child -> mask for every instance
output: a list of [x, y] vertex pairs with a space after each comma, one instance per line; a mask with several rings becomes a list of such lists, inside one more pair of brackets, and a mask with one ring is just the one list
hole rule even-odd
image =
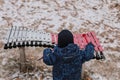
[[85, 61], [89, 61], [90, 59], [94, 58], [94, 46], [90, 43], [88, 44], [84, 50], [80, 50], [80, 48], [75, 44], [74, 43], [73, 37], [72, 33], [68, 30], [62, 30], [58, 35], [58, 43], [54, 48], [52, 51], [50, 48], [45, 49], [43, 53], [43, 59], [44, 63], [48, 65], [52, 65], [53, 67], [53, 72], [52, 70], [53, 76], [53, 80], [81, 80], [81, 77], [82, 65]]

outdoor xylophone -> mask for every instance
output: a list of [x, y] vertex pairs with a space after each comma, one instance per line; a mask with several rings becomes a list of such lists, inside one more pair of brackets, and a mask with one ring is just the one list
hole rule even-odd
[[[49, 33], [47, 33], [43, 31], [31, 29], [24, 27], [19, 27], [13, 26], [8, 32], [7, 37], [6, 35], [4, 49], [10, 49], [20, 47], [30, 47], [28, 46], [34, 47], [32, 46], [39, 47], [49, 47], [53, 48], [56, 43], [57, 45], [57, 34]], [[101, 59], [105, 59], [105, 57], [103, 53], [103, 49], [99, 42], [98, 38], [96, 38], [96, 36], [94, 32], [87, 32], [89, 33], [81, 34], [73, 34], [74, 36], [74, 43], [76, 44], [81, 48], [79, 49], [84, 49], [87, 44], [91, 42], [95, 47], [96, 57], [94, 57], [98, 60]]]

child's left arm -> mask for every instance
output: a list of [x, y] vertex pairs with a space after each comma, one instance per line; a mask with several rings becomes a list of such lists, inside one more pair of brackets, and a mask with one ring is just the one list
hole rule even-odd
[[83, 58], [83, 63], [86, 61], [88, 61], [94, 58], [95, 57], [94, 54], [94, 45], [92, 43], [88, 43], [88, 44], [83, 52], [82, 56]]
[[43, 53], [43, 62], [48, 65], [54, 65], [55, 61], [56, 63], [56, 58], [53, 51], [49, 48], [48, 48], [44, 50]]

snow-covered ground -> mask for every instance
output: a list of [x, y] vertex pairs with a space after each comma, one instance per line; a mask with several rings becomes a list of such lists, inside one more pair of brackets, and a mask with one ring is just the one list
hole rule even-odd
[[19, 57], [18, 50], [19, 49], [8, 50], [4, 50], [3, 47], [3, 38], [5, 35], [7, 31], [12, 25], [15, 26], [23, 26], [36, 29], [39, 30], [44, 30], [48, 32], [52, 32], [57, 33], [63, 29], [68, 29], [72, 31], [74, 33], [81, 33], [91, 31], [95, 31], [101, 43], [104, 48], [104, 53], [106, 57], [106, 61], [99, 61], [93, 60], [86, 63], [85, 64], [85, 71], [88, 76], [94, 80], [119, 80], [120, 78], [120, 0], [0, 0], [0, 80], [47, 80], [46, 78], [48, 77], [48, 80], [52, 78], [51, 71], [51, 66], [50, 68], [44, 64], [43, 65], [42, 61], [39, 62], [35, 61], [35, 59], [40, 57], [41, 55], [42, 57], [42, 52], [43, 48], [27, 48], [26, 51], [27, 58], [31, 63], [31, 64], [35, 70], [36, 71], [24, 74], [19, 73], [19, 68], [17, 62]]

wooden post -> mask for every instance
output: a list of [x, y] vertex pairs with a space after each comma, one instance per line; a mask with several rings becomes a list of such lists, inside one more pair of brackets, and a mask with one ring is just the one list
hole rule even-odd
[[82, 71], [81, 76], [82, 80], [84, 80], [84, 78], [85, 72], [84, 74], [85, 68], [85, 62], [82, 66]]
[[26, 47], [21, 47], [19, 48], [20, 58], [19, 57], [20, 65], [20, 72], [24, 72], [24, 74], [27, 70], [26, 61], [25, 48]]

